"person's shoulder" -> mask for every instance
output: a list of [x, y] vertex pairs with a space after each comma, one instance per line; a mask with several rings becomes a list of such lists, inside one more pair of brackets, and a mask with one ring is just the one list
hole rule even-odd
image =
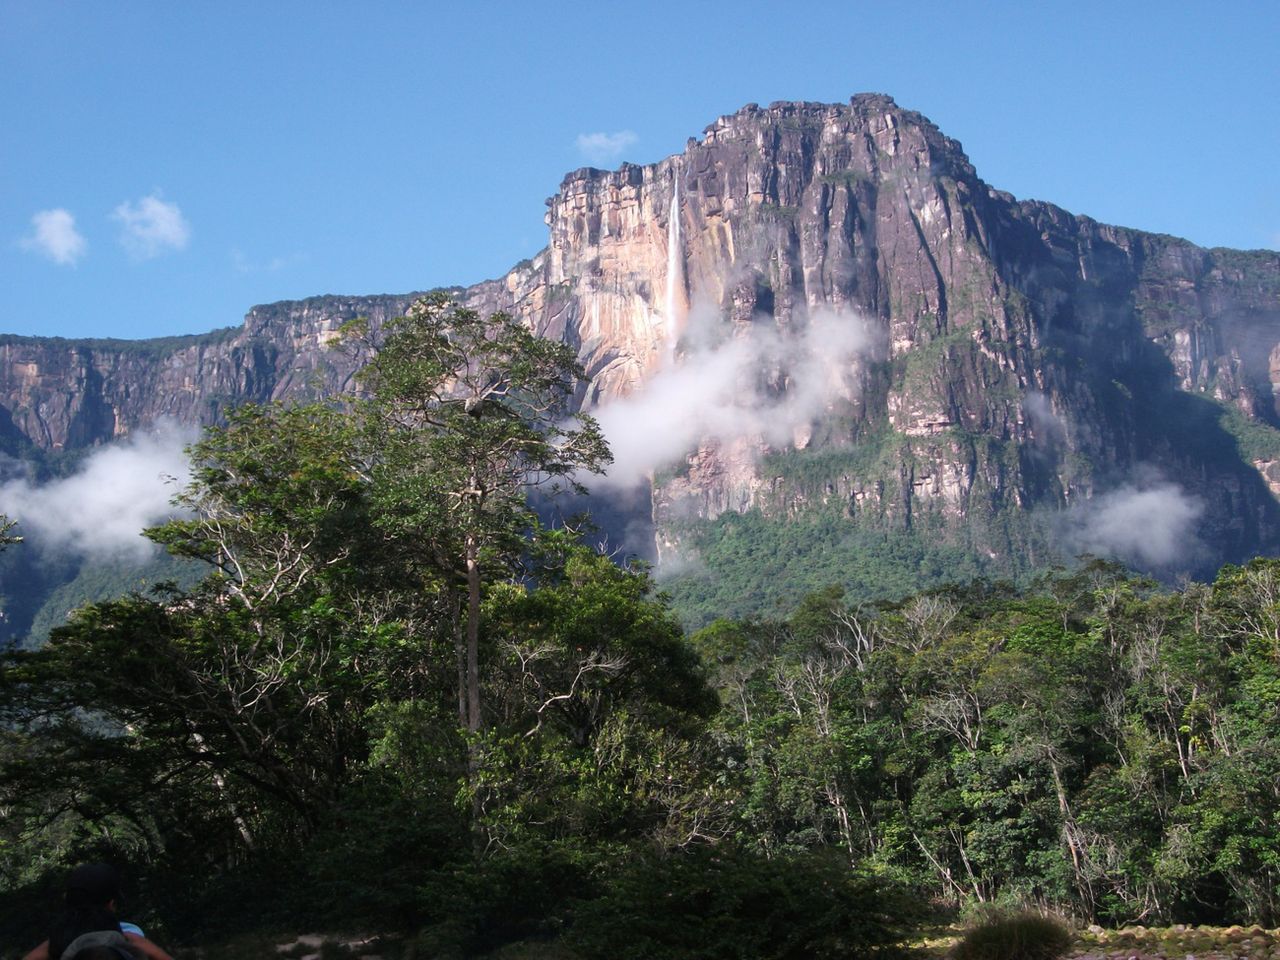
[[127, 922], [120, 921], [119, 925], [121, 932], [145, 938], [145, 934], [142, 929], [135, 924]]
[[128, 942], [128, 946], [140, 953], [148, 960], [172, 960], [171, 956], [155, 943], [141, 936], [126, 933], [125, 937]]

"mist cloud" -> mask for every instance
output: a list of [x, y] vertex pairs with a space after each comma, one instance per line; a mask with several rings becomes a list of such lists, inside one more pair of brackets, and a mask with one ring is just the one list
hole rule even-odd
[[37, 486], [22, 478], [0, 484], [0, 512], [19, 522], [19, 531], [32, 545], [45, 550], [67, 552], [93, 560], [124, 560], [142, 562], [158, 548], [141, 536], [141, 531], [176, 513], [169, 501], [189, 475], [189, 465], [182, 448], [194, 439], [194, 433], [168, 425], [151, 434], [137, 436], [123, 444], [105, 447], [92, 454], [73, 476]]
[[74, 266], [87, 250], [87, 242], [76, 228], [74, 216], [65, 208], [38, 211], [31, 219], [33, 231], [19, 242], [22, 248], [42, 255], [57, 264]]
[[695, 343], [680, 363], [658, 372], [635, 393], [604, 405], [595, 412], [615, 459], [602, 483], [607, 486], [633, 486], [659, 468], [677, 461], [705, 441], [730, 442], [755, 439], [774, 446], [789, 443], [844, 390], [851, 363], [872, 344], [868, 326], [854, 314], [826, 310], [815, 312], [802, 332], [787, 336], [760, 323], [745, 333], [722, 342], [697, 344], [696, 336], [686, 339]]
[[1063, 541], [1073, 552], [1112, 557], [1148, 569], [1165, 569], [1192, 562], [1203, 547], [1194, 529], [1204, 510], [1204, 503], [1175, 483], [1152, 475], [1100, 495], [1065, 513], [1061, 532]]
[[1055, 446], [1066, 440], [1066, 427], [1064, 421], [1054, 411], [1050, 400], [1042, 393], [1033, 390], [1026, 393], [1023, 398], [1022, 409], [1032, 431], [1032, 439], [1036, 444], [1044, 446]]

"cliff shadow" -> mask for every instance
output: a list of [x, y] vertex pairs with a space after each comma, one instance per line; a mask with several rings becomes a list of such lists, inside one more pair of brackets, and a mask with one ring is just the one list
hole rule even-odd
[[1260, 554], [1280, 554], [1280, 503], [1246, 453], [1243, 429], [1268, 435], [1280, 454], [1280, 431], [1264, 421], [1249, 421], [1241, 415], [1233, 418], [1230, 408], [1208, 396], [1179, 389], [1173, 364], [1163, 350], [1146, 338], [1127, 378], [1113, 383], [1111, 388], [1131, 410], [1135, 459], [1139, 463], [1151, 463], [1164, 470], [1168, 478], [1203, 500], [1205, 510], [1198, 527], [1210, 552], [1192, 573], [1199, 577], [1212, 576], [1224, 562], [1243, 562]]
[[581, 531], [585, 542], [621, 563], [637, 561], [652, 565], [657, 563], [656, 539], [652, 513], [651, 487], [646, 481], [629, 488], [602, 487], [583, 494], [565, 490], [555, 494], [542, 490], [535, 490], [529, 499], [542, 524], [554, 527], [570, 527]]

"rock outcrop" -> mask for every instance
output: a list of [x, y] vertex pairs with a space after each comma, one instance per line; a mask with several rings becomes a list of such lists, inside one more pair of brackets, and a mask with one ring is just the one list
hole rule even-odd
[[[872, 334], [809, 422], [794, 425], [789, 444], [755, 434], [703, 443], [660, 477], [652, 502], [662, 544], [679, 545], [678, 520], [758, 508], [777, 518], [836, 503], [849, 520], [898, 530], [924, 524], [995, 556], [1020, 548], [997, 531], [1002, 514], [1078, 504], [1145, 471], [1172, 477], [1202, 504], [1214, 559], [1237, 558], [1280, 546], [1280, 441], [1280, 254], [1202, 249], [1176, 238], [1098, 223], [1048, 204], [1014, 199], [981, 181], [960, 146], [923, 117], [880, 95], [858, 95], [845, 105], [784, 103], [747, 107], [712, 124], [681, 153], [652, 165], [572, 172], [548, 203], [549, 246], [502, 278], [456, 292], [479, 310], [512, 312], [542, 334], [573, 343], [589, 376], [579, 400], [588, 409], [637, 391], [661, 368], [700, 362], [699, 337], [748, 337], [765, 328], [781, 339], [801, 337], [819, 311], [867, 326]], [[412, 297], [323, 298], [253, 308], [241, 329], [174, 341], [80, 342], [8, 337], [0, 341], [0, 441], [57, 449], [104, 443], [161, 417], [207, 423], [241, 400], [312, 396], [346, 387], [353, 372], [350, 358], [328, 344], [336, 325], [357, 314], [379, 321], [403, 311]], [[780, 398], [803, 387], [783, 363], [759, 372], [769, 394]], [[795, 470], [785, 462], [799, 450], [822, 468]]]

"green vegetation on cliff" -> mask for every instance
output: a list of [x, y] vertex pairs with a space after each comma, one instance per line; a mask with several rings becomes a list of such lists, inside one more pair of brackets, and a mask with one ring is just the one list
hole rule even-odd
[[1223, 403], [1219, 421], [1221, 427], [1235, 439], [1242, 459], [1252, 462], [1257, 461], [1280, 460], [1280, 429], [1260, 420], [1248, 417], [1235, 407]]
[[103, 351], [113, 354], [135, 355], [156, 358], [162, 357], [184, 349], [221, 344], [233, 339], [243, 331], [240, 326], [230, 326], [199, 334], [178, 335], [135, 340], [116, 338], [84, 338], [70, 339], [59, 337], [41, 337], [10, 334], [0, 334], [0, 347], [25, 345], [54, 346], [70, 350]]
[[986, 447], [985, 459], [996, 462], [1017, 452], [1012, 445], [951, 431], [935, 437], [913, 438], [887, 430], [874, 433], [851, 447], [771, 453], [761, 464], [760, 475], [780, 480], [777, 494], [763, 494], [764, 508], [722, 514], [713, 521], [680, 521], [671, 526], [679, 541], [675, 572], [662, 583], [684, 623], [697, 627], [717, 618], [785, 614], [805, 593], [835, 584], [860, 601], [895, 599], [939, 585], [982, 578], [1022, 580], [1051, 560], [1041, 519], [1033, 515], [993, 510], [982, 476], [975, 477], [960, 519], [960, 504], [941, 504], [907, 515], [902, 502], [906, 472], [928, 461], [919, 453], [939, 444]]
[[718, 618], [786, 614], [805, 593], [836, 583], [852, 595], [870, 600], [899, 598], [932, 586], [984, 576], [1008, 576], [1016, 572], [1012, 565], [985, 564], [967, 547], [939, 542], [924, 532], [892, 530], [858, 524], [831, 505], [820, 510], [809, 510], [797, 518], [768, 518], [758, 510], [725, 514], [709, 523], [686, 526], [681, 545], [692, 559], [684, 570], [661, 582], [684, 623], [700, 627]]
[[42, 553], [35, 547], [25, 546], [18, 550], [0, 554], [0, 646], [17, 643], [33, 647], [43, 643], [52, 629], [64, 623], [71, 612], [88, 603], [113, 599], [137, 591], [146, 592], [156, 585], [168, 581], [191, 586], [204, 572], [191, 564], [163, 553], [141, 560], [128, 556], [105, 559], [87, 559], [71, 553], [52, 551]]

